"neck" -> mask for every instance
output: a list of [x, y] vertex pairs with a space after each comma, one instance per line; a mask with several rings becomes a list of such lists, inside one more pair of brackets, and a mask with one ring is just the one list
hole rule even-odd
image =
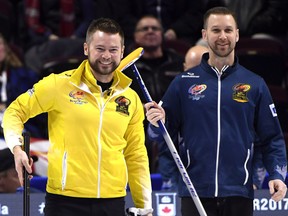
[[144, 48], [143, 58], [148, 58], [146, 59], [153, 58], [159, 58], [163, 56], [163, 52], [161, 47], [158, 47], [155, 49]]
[[105, 81], [105, 83], [98, 80], [97, 79], [97, 84], [101, 86], [102, 90], [102, 92], [103, 92], [111, 87], [111, 86], [113, 82], [113, 80], [111, 80], [111, 81], [107, 83]]
[[225, 57], [221, 57], [217, 56], [212, 53], [209, 53], [209, 57], [208, 62], [209, 65], [215, 67], [220, 71], [221, 71], [224, 66], [227, 65], [232, 66], [234, 62], [234, 52], [229, 55], [230, 56]]
[[106, 74], [104, 74], [96, 73], [91, 67], [90, 69], [93, 75], [96, 80], [101, 82], [104, 83], [108, 83], [113, 79], [114, 73], [114, 72]]

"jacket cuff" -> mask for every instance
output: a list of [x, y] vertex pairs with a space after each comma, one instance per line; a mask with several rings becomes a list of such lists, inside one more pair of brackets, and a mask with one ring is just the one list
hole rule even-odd
[[8, 147], [13, 154], [13, 148], [16, 146], [22, 146], [23, 144], [23, 137], [19, 135], [12, 134], [9, 134], [5, 135], [5, 141]]

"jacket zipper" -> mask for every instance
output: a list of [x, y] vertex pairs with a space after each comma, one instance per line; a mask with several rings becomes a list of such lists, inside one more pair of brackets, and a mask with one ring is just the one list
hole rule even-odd
[[251, 155], [250, 150], [249, 148], [247, 154], [247, 155], [244, 165], [245, 174], [246, 174], [245, 180], [243, 184], [244, 185], [246, 185], [247, 182], [249, 177], [249, 173], [247, 168], [247, 164], [250, 157], [250, 153]]
[[217, 197], [218, 197], [218, 187], [219, 179], [218, 175], [219, 169], [219, 159], [220, 145], [221, 127], [221, 114], [220, 110], [221, 106], [221, 76], [224, 71], [229, 67], [228, 65], [224, 65], [220, 72], [216, 67], [211, 67], [215, 72], [217, 76], [218, 89], [217, 106], [217, 147], [216, 158], [215, 177], [215, 191], [214, 196]]
[[61, 182], [62, 190], [62, 191], [64, 190], [66, 185], [67, 171], [67, 152], [65, 151], [63, 156], [62, 165], [62, 171], [63, 173]]
[[[98, 171], [97, 176], [98, 174], [97, 191], [97, 198], [100, 198], [101, 190], [100, 184], [101, 180], [101, 173], [100, 171], [101, 165], [102, 153], [101, 155], [102, 150], [101, 141], [101, 135], [103, 119], [103, 114], [106, 105], [112, 96], [111, 94], [110, 98], [109, 97], [105, 103], [103, 100], [103, 98], [106, 97], [107, 92], [103, 93], [102, 91], [100, 101], [100, 119], [99, 123], [100, 122], [98, 134]], [[113, 94], [113, 92], [111, 93]]]

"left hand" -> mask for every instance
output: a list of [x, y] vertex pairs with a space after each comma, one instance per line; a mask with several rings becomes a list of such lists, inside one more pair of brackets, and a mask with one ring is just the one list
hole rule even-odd
[[285, 197], [287, 191], [287, 187], [285, 183], [279, 179], [274, 179], [276, 180], [270, 180], [268, 184], [269, 185], [269, 189], [271, 196], [272, 199], [277, 202], [281, 200]]

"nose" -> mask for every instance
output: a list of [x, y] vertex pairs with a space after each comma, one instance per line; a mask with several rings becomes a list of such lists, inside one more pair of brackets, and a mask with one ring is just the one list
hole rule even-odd
[[102, 55], [103, 58], [105, 59], [109, 59], [111, 56], [111, 54], [109, 50], [105, 50]]
[[155, 27], [153, 26], [148, 26], [147, 29], [148, 32], [154, 32], [155, 31]]
[[220, 32], [219, 39], [221, 39], [223, 40], [227, 38], [226, 34], [224, 30], [223, 30]]

